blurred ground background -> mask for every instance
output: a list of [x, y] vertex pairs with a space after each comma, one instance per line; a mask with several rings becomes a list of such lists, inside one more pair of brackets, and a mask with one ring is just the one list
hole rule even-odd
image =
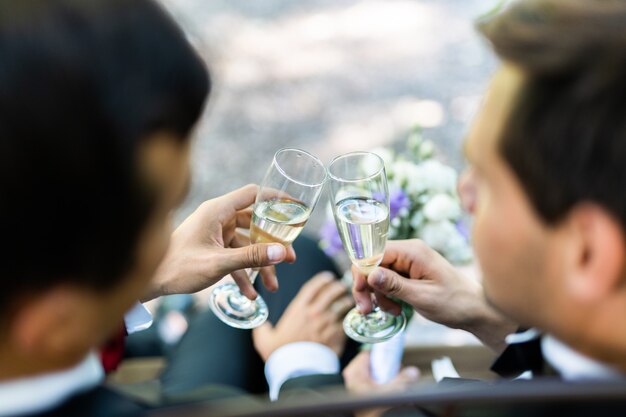
[[[401, 149], [408, 129], [417, 123], [424, 127], [425, 136], [437, 142], [440, 158], [458, 168], [462, 167], [460, 144], [496, 61], [473, 27], [474, 19], [493, 8], [495, 0], [161, 0], [184, 27], [210, 65], [214, 86], [209, 107], [197, 133], [194, 154], [194, 179], [191, 194], [178, 215], [182, 218], [201, 202], [247, 183], [260, 181], [276, 149], [287, 146], [300, 147], [316, 154], [325, 162], [342, 152], [390, 145]], [[308, 228], [310, 233], [316, 229], [325, 210], [318, 210]]]

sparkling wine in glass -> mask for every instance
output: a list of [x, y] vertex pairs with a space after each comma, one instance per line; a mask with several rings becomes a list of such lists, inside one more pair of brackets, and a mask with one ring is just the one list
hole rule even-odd
[[296, 201], [288, 199], [277, 199], [275, 200], [264, 201], [255, 205], [252, 217], [252, 223], [250, 229], [250, 238], [252, 243], [280, 243], [286, 246], [292, 243], [302, 230], [311, 213], [311, 209], [305, 205]]
[[[389, 229], [389, 197], [384, 162], [378, 155], [368, 152], [354, 152], [334, 158], [329, 168], [331, 203], [335, 219], [344, 248], [350, 259], [360, 272], [366, 275], [379, 265], [382, 260]], [[406, 316], [402, 312], [398, 317], [388, 313], [375, 306], [372, 312], [364, 316], [353, 308], [345, 318], [343, 324], [346, 334], [353, 339], [365, 343], [375, 343], [387, 340], [405, 328]]]
[[[258, 191], [253, 211], [250, 229], [250, 243], [278, 243], [288, 246], [295, 240], [304, 227], [318, 200], [326, 178], [326, 170], [318, 158], [302, 150], [289, 148], [279, 150], [275, 155]], [[260, 295], [253, 301], [242, 295], [236, 283], [225, 283], [214, 288], [209, 299], [209, 306], [219, 319], [232, 327], [248, 329], [257, 327], [266, 321], [269, 312], [265, 302]], [[253, 269], [250, 274], [250, 280], [253, 284], [258, 274], [258, 269]]]

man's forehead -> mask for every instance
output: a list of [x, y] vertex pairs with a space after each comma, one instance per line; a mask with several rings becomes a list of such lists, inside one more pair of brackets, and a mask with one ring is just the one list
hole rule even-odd
[[464, 144], [464, 149], [466, 156], [472, 164], [479, 165], [484, 162], [485, 157], [496, 150], [498, 141], [509, 118], [517, 95], [524, 79], [522, 71], [518, 68], [510, 64], [503, 64], [495, 74], [491, 81], [480, 111], [473, 124], [469, 134]]

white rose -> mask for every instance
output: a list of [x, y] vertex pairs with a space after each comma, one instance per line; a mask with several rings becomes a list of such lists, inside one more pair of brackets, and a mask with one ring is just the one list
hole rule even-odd
[[426, 159], [432, 157], [434, 153], [435, 149], [434, 143], [430, 140], [426, 140], [421, 143], [418, 150], [417, 155], [420, 159]]
[[446, 219], [450, 219], [452, 220], [458, 218], [461, 214], [460, 204], [452, 197], [448, 194], [440, 194], [435, 195], [427, 202], [423, 208], [423, 213], [426, 218], [431, 221], [440, 221]]
[[422, 225], [425, 220], [424, 216], [422, 212], [418, 210], [414, 214], [411, 218], [410, 220], [410, 224], [413, 229], [419, 229]]
[[406, 193], [415, 197], [429, 190], [429, 185], [428, 172], [427, 172], [421, 168], [421, 164], [417, 165], [407, 162], [401, 166]]
[[458, 233], [454, 224], [448, 220], [441, 220], [443, 221], [434, 222], [425, 224], [417, 233], [417, 237], [421, 238], [428, 246], [442, 253], [447, 249], [448, 242], [456, 237]]
[[447, 246], [442, 253], [444, 257], [454, 264], [466, 263], [472, 260], [473, 254], [471, 247], [463, 236], [457, 231], [457, 235], [453, 237], [447, 242]]
[[395, 162], [392, 166], [392, 170], [394, 175], [394, 182], [401, 187], [406, 186], [410, 194], [411, 192], [409, 189], [414, 178], [419, 175], [418, 171], [418, 167], [413, 163], [404, 160], [400, 160]]
[[454, 169], [439, 162], [434, 160], [428, 160], [418, 165], [419, 172], [415, 179], [423, 183], [419, 186], [422, 188], [433, 192], [450, 193], [454, 193], [456, 189], [457, 175]]
[[453, 223], [447, 220], [437, 222], [427, 223], [416, 233], [416, 237], [421, 239], [432, 248], [440, 253], [453, 264], [459, 264], [471, 261], [473, 257], [473, 253], [470, 245], [459, 232]]

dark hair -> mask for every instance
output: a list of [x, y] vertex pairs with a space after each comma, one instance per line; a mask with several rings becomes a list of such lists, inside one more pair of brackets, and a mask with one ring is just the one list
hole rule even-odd
[[599, 204], [618, 219], [626, 231], [626, 0], [529, 0], [515, 3], [494, 18], [478, 26], [492, 44], [497, 54], [506, 62], [514, 64], [524, 72], [525, 79], [499, 143], [501, 153], [519, 179], [538, 213], [549, 225], [558, 222], [579, 202], [590, 201]]
[[0, 237], [3, 241], [0, 265], [0, 314], [21, 295], [42, 290], [61, 282], [69, 282], [96, 289], [113, 288], [132, 264], [138, 237], [155, 205], [156, 194], [139, 174], [136, 160], [138, 147], [152, 133], [167, 132], [184, 142], [201, 114], [210, 86], [207, 69], [170, 16], [151, 0], [0, 0]]

